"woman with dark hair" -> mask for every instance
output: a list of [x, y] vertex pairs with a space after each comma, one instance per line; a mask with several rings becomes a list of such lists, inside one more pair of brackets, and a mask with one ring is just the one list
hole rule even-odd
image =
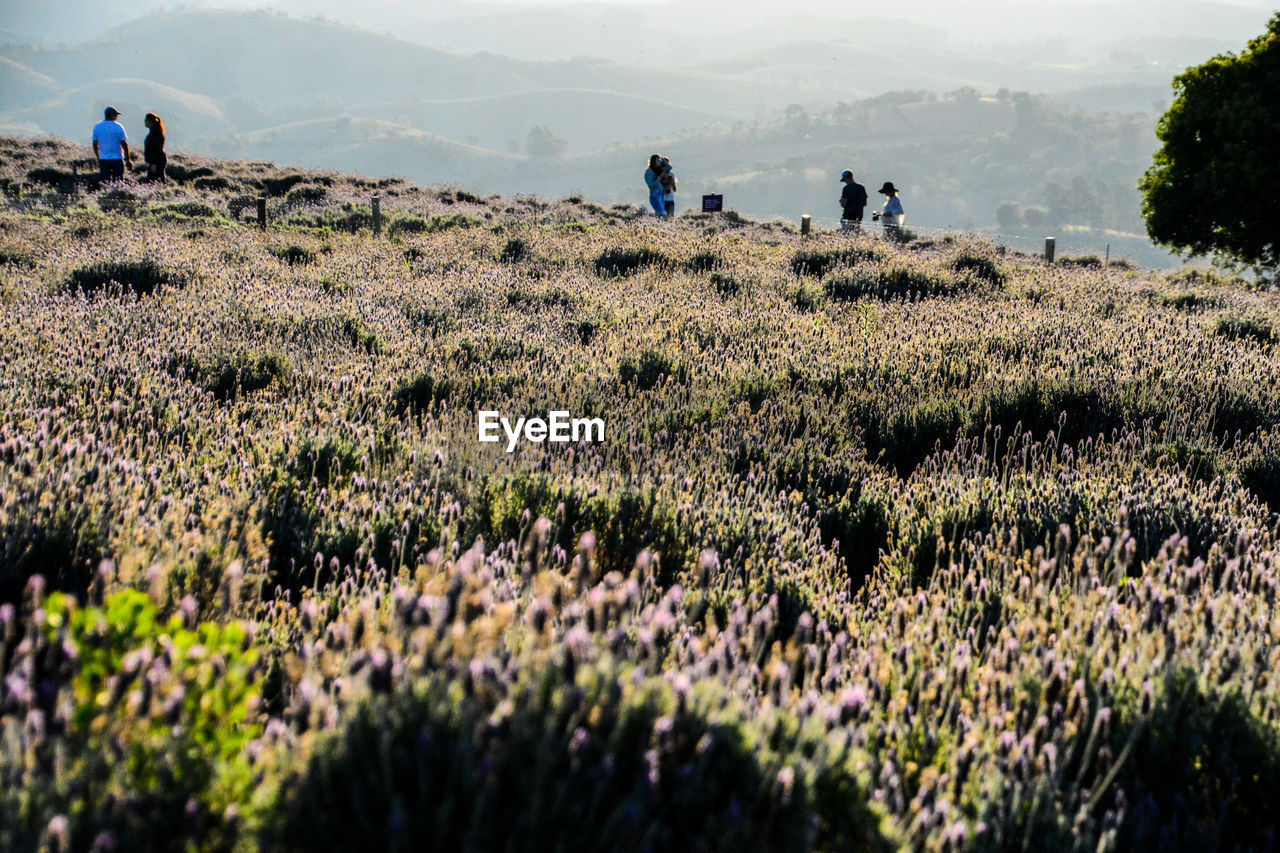
[[653, 154], [650, 158], [644, 177], [649, 193], [649, 200], [655, 214], [660, 217], [666, 217], [665, 189], [662, 183], [664, 168], [662, 155]]
[[147, 113], [144, 119], [144, 124], [149, 130], [144, 142], [144, 160], [147, 165], [147, 173], [144, 181], [164, 183], [167, 159], [164, 149], [165, 136], [163, 122], [156, 113]]

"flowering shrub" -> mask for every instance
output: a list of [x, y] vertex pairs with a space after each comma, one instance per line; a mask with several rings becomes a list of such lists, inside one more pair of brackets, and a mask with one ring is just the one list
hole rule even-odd
[[146, 595], [127, 590], [109, 595], [101, 607], [79, 607], [66, 595], [54, 593], [31, 614], [26, 636], [12, 651], [6, 670], [5, 749], [0, 759], [5, 785], [0, 798], [0, 841], [6, 849], [30, 848], [50, 835], [63, 849], [110, 845], [134, 849], [167, 849], [188, 840], [201, 850], [233, 849], [243, 816], [254, 800], [255, 775], [248, 745], [258, 734], [256, 681], [259, 670], [251, 632], [237, 624], [196, 623], [189, 607], [164, 622]]
[[184, 282], [180, 273], [166, 269], [154, 259], [144, 259], [139, 261], [99, 262], [74, 270], [67, 281], [68, 288], [90, 296], [106, 291], [131, 292], [140, 296], [149, 295], [162, 285], [175, 283], [180, 287]]
[[[55, 191], [28, 176], [88, 156], [69, 143], [0, 141], [0, 782], [0, 846], [17, 849], [246, 849], [320, 846], [843, 849], [903, 845], [922, 850], [1266, 848], [1275, 839], [1280, 689], [1276, 620], [1280, 462], [1280, 312], [1273, 294], [1214, 275], [1157, 276], [1112, 266], [1063, 268], [959, 238], [902, 248], [874, 239], [686, 217], [659, 223], [630, 207], [478, 197], [353, 177], [175, 156], [184, 177], [167, 186], [131, 185], [133, 214], [103, 210], [89, 185]], [[606, 441], [506, 446], [476, 440], [479, 410], [535, 417], [557, 409], [607, 422]], [[267, 230], [198, 212], [230, 210], [271, 189]], [[374, 191], [389, 222], [470, 222], [375, 237], [367, 225]]]
[[412, 849], [433, 846], [472, 850], [614, 850], [626, 838], [638, 849], [764, 850], [783, 849], [891, 849], [841, 752], [782, 714], [748, 723], [706, 691], [674, 690], [662, 680], [632, 678], [625, 669], [592, 666], [572, 675], [555, 666], [550, 672], [522, 670], [519, 683], [497, 692], [480, 681], [463, 693], [431, 680], [415, 690], [367, 700], [355, 708], [345, 729], [321, 745], [286, 801], [280, 844], [287, 850], [369, 845], [381, 849]]

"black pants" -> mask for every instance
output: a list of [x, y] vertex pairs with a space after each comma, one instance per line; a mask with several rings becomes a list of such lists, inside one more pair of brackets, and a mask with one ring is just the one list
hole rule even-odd
[[124, 162], [122, 159], [106, 160], [99, 159], [100, 177], [103, 181], [123, 180], [124, 176]]

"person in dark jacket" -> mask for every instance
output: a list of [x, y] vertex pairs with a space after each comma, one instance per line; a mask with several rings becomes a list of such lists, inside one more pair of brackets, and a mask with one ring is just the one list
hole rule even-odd
[[143, 121], [149, 131], [144, 142], [144, 160], [147, 166], [147, 173], [144, 180], [150, 182], [166, 183], [165, 170], [167, 159], [164, 149], [165, 137], [164, 127], [162, 121], [156, 113], [147, 113]]
[[864, 210], [868, 200], [867, 193], [864, 186], [856, 182], [851, 171], [846, 170], [842, 173], [841, 180], [845, 185], [841, 192], [842, 222], [843, 231], [859, 230], [863, 219]]

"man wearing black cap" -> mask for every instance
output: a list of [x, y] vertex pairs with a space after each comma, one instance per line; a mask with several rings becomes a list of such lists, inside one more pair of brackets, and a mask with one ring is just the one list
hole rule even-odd
[[123, 180], [125, 166], [131, 159], [127, 139], [127, 135], [123, 127], [116, 119], [119, 114], [115, 107], [107, 107], [104, 111], [104, 120], [95, 125], [92, 134], [92, 146], [100, 166], [100, 178], [104, 181]]
[[841, 180], [845, 185], [842, 190], [840, 202], [842, 207], [842, 231], [860, 230], [864, 210], [868, 197], [864, 186], [855, 182], [851, 171], [846, 170], [842, 173]]

